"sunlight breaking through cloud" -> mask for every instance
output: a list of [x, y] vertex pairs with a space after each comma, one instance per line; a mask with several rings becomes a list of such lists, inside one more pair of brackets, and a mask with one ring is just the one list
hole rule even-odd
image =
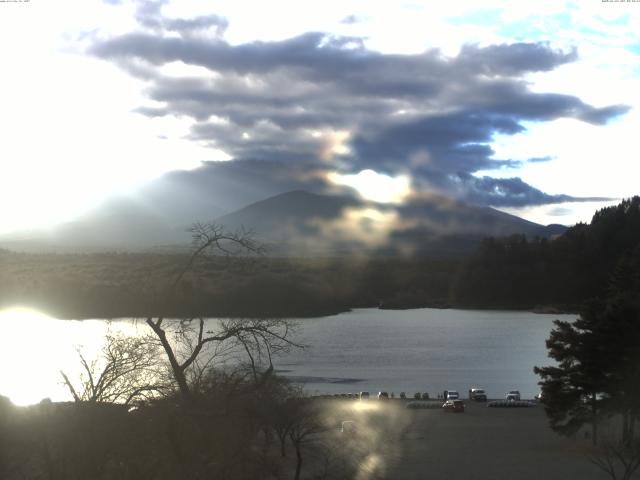
[[393, 177], [385, 174], [381, 174], [371, 169], [365, 169], [356, 174], [349, 174], [345, 175], [333, 172], [328, 175], [329, 180], [338, 185], [342, 185], [354, 188], [364, 199], [382, 203], [401, 203], [405, 197], [411, 193], [410, 182], [409, 177], [405, 175], [400, 175]]

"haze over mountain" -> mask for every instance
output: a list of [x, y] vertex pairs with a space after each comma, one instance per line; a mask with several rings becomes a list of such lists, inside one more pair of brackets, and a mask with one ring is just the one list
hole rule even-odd
[[248, 197], [247, 192], [237, 190], [234, 196], [228, 182], [220, 182], [226, 189], [217, 188], [215, 182], [207, 188], [204, 182], [199, 189], [186, 189], [180, 181], [180, 175], [172, 174], [149, 186], [135, 197], [115, 197], [77, 220], [41, 232], [20, 232], [0, 239], [0, 246], [18, 250], [72, 251], [95, 250], [144, 250], [162, 248], [174, 250], [187, 247], [190, 239], [187, 228], [196, 221], [215, 221], [230, 230], [251, 230], [271, 254], [308, 256], [352, 254], [356, 253], [394, 255], [399, 254], [453, 254], [470, 251], [482, 237], [520, 233], [530, 236], [550, 236], [564, 231], [562, 226], [545, 227], [488, 207], [476, 207], [434, 195], [410, 199], [402, 205], [375, 203], [344, 194], [319, 194], [297, 189], [271, 196], [227, 213], [219, 204], [229, 207]]
[[489, 236], [524, 234], [530, 237], [549, 237], [563, 232], [567, 228], [560, 225], [543, 226], [488, 207], [476, 207], [437, 196], [431, 196], [413, 200], [403, 205], [392, 205], [361, 201], [349, 196], [321, 195], [299, 190], [278, 195], [250, 205], [235, 212], [222, 216], [218, 220], [229, 228], [251, 228], [264, 240], [268, 242], [273, 252], [304, 255], [315, 254], [348, 254], [356, 252], [364, 252], [390, 255], [401, 254], [455, 254], [472, 250], [480, 239]]

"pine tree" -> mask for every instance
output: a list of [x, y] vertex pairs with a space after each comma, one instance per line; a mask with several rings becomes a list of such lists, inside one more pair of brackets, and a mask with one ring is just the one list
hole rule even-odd
[[640, 246], [624, 255], [617, 266], [603, 300], [593, 300], [584, 307], [579, 318], [573, 323], [556, 320], [547, 345], [549, 356], [558, 362], [557, 366], [535, 367], [534, 371], [542, 377], [541, 385], [545, 402], [545, 409], [552, 428], [559, 433], [567, 435], [573, 434], [586, 424], [591, 424], [593, 442], [597, 443], [597, 424], [602, 417], [620, 414], [623, 420], [622, 439], [626, 444], [632, 442], [635, 436], [635, 425], [640, 413]]
[[604, 400], [604, 394], [607, 389], [607, 377], [603, 373], [603, 358], [599, 353], [600, 346], [597, 338], [598, 334], [593, 328], [597, 310], [601, 308], [599, 304], [594, 302], [586, 307], [578, 320], [573, 323], [555, 320], [555, 327], [546, 343], [549, 351], [549, 356], [558, 362], [558, 366], [534, 367], [534, 372], [542, 377], [541, 384], [545, 408], [552, 430], [564, 435], [573, 435], [586, 424], [591, 424], [593, 443], [597, 443], [597, 427]]

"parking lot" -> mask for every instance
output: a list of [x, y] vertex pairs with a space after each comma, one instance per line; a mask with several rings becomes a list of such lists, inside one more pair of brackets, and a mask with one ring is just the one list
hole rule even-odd
[[[529, 408], [487, 408], [485, 403], [470, 402], [465, 399], [465, 413], [445, 413], [437, 409], [421, 409], [409, 410], [397, 449], [389, 450], [384, 472], [380, 472], [380, 478], [399, 479], [452, 479], [479, 480], [507, 478], [556, 480], [577, 479], [601, 479], [607, 477], [589, 462], [586, 456], [590, 443], [584, 439], [574, 440], [558, 436], [549, 429], [542, 405]], [[400, 402], [390, 402], [389, 408], [403, 408]]]

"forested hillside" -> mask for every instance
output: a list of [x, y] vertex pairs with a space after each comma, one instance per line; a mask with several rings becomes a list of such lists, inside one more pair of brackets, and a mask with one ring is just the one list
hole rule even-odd
[[159, 311], [158, 295], [170, 284], [187, 260], [187, 255], [114, 253], [77, 255], [31, 254], [0, 251], [0, 306], [25, 305], [65, 318], [144, 316], [150, 314], [181, 315], [284, 317], [325, 315], [358, 307], [411, 308], [429, 306], [441, 307], [500, 308], [576, 311], [584, 301], [602, 294], [613, 271], [622, 258], [640, 251], [640, 196], [597, 212], [590, 224], [577, 224], [555, 239], [530, 239], [523, 235], [485, 239], [471, 256], [459, 258], [338, 258], [306, 259], [262, 257], [256, 258], [236, 258], [214, 257], [199, 263], [180, 286], [180, 293], [173, 303], [162, 302], [163, 311]]
[[636, 196], [617, 205], [597, 211], [590, 224], [578, 224], [554, 240], [540, 239], [529, 240], [519, 235], [502, 238], [486, 238], [477, 252], [461, 265], [452, 284], [452, 298], [456, 304], [465, 306], [530, 308], [552, 306], [568, 309], [579, 307], [585, 300], [602, 295], [606, 288], [608, 279], [623, 256], [631, 254], [640, 248], [640, 197]]

